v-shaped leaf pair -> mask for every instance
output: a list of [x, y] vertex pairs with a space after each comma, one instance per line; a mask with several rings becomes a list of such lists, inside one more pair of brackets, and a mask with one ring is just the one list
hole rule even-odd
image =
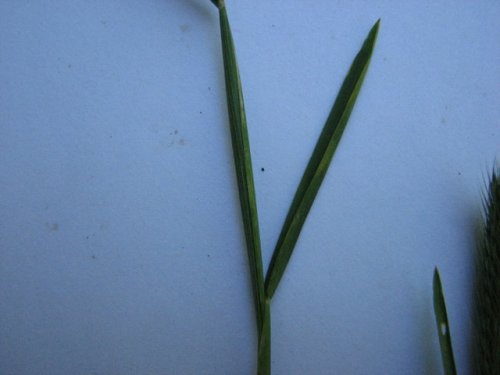
[[284, 273], [302, 228], [340, 140], [356, 100], [368, 67], [378, 32], [380, 20], [375, 23], [352, 64], [322, 131], [295, 195], [280, 235], [264, 282], [259, 229], [250, 149], [243, 98], [235, 50], [224, 0], [211, 0], [219, 10], [219, 15], [222, 45], [226, 91], [232, 144], [248, 255], [252, 281], [258, 331], [259, 348], [258, 353], [258, 375], [270, 375], [270, 300], [273, 296]]

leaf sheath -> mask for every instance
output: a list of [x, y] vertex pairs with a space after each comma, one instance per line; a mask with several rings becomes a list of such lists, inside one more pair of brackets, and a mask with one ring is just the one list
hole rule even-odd
[[258, 375], [271, 375], [271, 325], [270, 318], [271, 320], [270, 309], [270, 300], [266, 300], [264, 308], [263, 324], [261, 333], [259, 341], [258, 354]]
[[315, 147], [292, 202], [272, 257], [266, 277], [265, 290], [267, 298], [272, 298], [285, 270], [305, 221], [325, 175], [345, 128], [359, 92], [365, 75], [367, 71], [379, 28], [380, 20], [375, 23], [354, 60], [340, 90]]

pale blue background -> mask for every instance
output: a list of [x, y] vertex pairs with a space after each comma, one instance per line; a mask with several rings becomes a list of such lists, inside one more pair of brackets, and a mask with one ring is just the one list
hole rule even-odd
[[[226, 114], [217, 13], [208, 0], [51, 0], [1, 0], [0, 13], [0, 375], [78, 375], [255, 374], [255, 331], [251, 293]], [[441, 366], [432, 310], [432, 274], [435, 264], [440, 267], [448, 304], [458, 370], [469, 375], [472, 259], [484, 181], [500, 151], [500, 1], [227, 1], [240, 66], [247, 108], [264, 255], [267, 264], [294, 192], [333, 100], [352, 60], [373, 22], [382, 17], [379, 39], [366, 80], [340, 146], [304, 228], [293, 258], [272, 303], [273, 375], [386, 374], [441, 374]]]

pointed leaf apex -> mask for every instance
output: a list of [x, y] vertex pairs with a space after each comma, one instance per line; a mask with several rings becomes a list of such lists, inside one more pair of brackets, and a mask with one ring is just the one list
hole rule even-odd
[[369, 33], [369, 35], [367, 39], [374, 39], [376, 38], [380, 27], [381, 19], [379, 18], [372, 27]]

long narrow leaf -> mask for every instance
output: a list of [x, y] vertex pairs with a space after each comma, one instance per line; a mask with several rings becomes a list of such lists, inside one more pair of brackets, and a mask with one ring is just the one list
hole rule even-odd
[[379, 27], [380, 19], [372, 28], [354, 60], [341, 88], [307, 166], [293, 200], [280, 235], [266, 276], [265, 291], [268, 298], [272, 297], [282, 277], [297, 241], [301, 230], [332, 159], [353, 108], [369, 65]]
[[226, 9], [222, 0], [215, 2], [219, 9], [220, 26], [223, 55], [226, 90], [232, 145], [242, 214], [249, 261], [254, 295], [256, 313], [259, 336], [261, 331], [265, 306], [263, 274], [259, 228], [251, 159], [246, 119], [239, 73], [233, 40]]
[[444, 296], [442, 286], [438, 269], [436, 268], [434, 272], [433, 283], [433, 291], [434, 309], [438, 333], [442, 359], [445, 375], [456, 375], [456, 370], [452, 347], [450, 330]]

